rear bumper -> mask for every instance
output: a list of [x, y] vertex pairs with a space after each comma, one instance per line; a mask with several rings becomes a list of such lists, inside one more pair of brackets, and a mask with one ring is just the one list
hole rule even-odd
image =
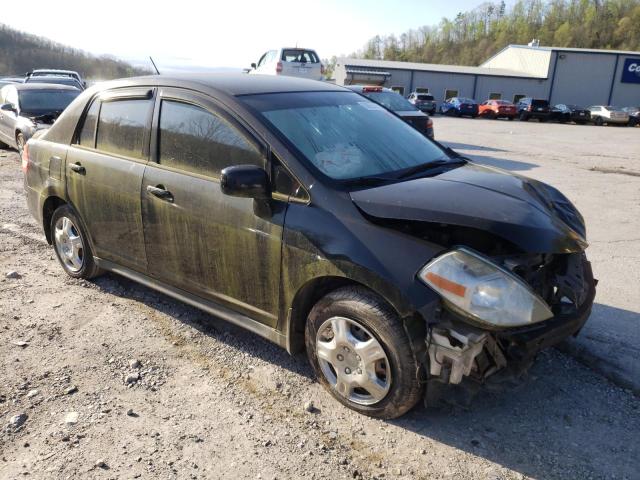
[[25, 177], [24, 184], [24, 188], [27, 206], [30, 213], [41, 225], [42, 222], [41, 211], [39, 203], [40, 198], [38, 192], [32, 188], [27, 185]]
[[520, 112], [524, 114], [529, 118], [542, 118], [546, 119], [550, 117], [550, 112], [544, 112], [526, 111], [527, 110]]
[[626, 124], [630, 121], [629, 120], [628, 118], [613, 118], [601, 117], [605, 123], [618, 124]]

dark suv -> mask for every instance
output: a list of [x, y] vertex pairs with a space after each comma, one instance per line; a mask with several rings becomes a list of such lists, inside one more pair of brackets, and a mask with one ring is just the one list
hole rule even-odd
[[517, 104], [517, 111], [520, 121], [527, 121], [532, 118], [537, 119], [541, 122], [545, 122], [549, 119], [551, 112], [549, 104], [547, 100], [529, 98], [528, 96], [519, 100]]
[[159, 75], [100, 84], [85, 91], [46, 133], [36, 135], [26, 146], [22, 156], [27, 202], [68, 276], [86, 279], [111, 270], [245, 328], [294, 352], [305, 349], [318, 379], [337, 400], [360, 412], [385, 419], [400, 416], [420, 401], [428, 379], [445, 383], [478, 382], [528, 366], [538, 351], [578, 332], [588, 318], [596, 289], [586, 251], [584, 220], [567, 198], [547, 184], [473, 163], [425, 137], [394, 114], [351, 90], [330, 84], [289, 77], [241, 75], [173, 78]]

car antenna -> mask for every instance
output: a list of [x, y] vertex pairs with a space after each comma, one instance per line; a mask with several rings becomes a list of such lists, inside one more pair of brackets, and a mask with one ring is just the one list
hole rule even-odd
[[160, 76], [160, 73], [152, 57], [150, 55], [149, 58], [158, 76], [159, 74]]

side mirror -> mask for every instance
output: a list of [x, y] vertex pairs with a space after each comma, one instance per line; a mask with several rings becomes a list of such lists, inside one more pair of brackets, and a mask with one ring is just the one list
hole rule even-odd
[[0, 110], [5, 111], [10, 111], [15, 113], [17, 111], [14, 105], [10, 103], [6, 103], [1, 105], [0, 106]]
[[256, 63], [254, 61], [252, 64], [251, 62], [251, 67], [254, 69], [258, 68], [257, 67]]
[[253, 165], [238, 165], [228, 167], [222, 170], [221, 174], [220, 187], [222, 192], [227, 195], [241, 197], [259, 199], [269, 199], [271, 195], [269, 179], [267, 173], [263, 168]]

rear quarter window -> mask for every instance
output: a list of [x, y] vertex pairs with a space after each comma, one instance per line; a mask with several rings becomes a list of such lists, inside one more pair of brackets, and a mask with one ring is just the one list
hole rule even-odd
[[81, 130], [78, 139], [78, 144], [95, 149], [95, 135], [98, 118], [98, 114], [100, 106], [100, 102], [96, 98], [92, 103], [85, 116]]

